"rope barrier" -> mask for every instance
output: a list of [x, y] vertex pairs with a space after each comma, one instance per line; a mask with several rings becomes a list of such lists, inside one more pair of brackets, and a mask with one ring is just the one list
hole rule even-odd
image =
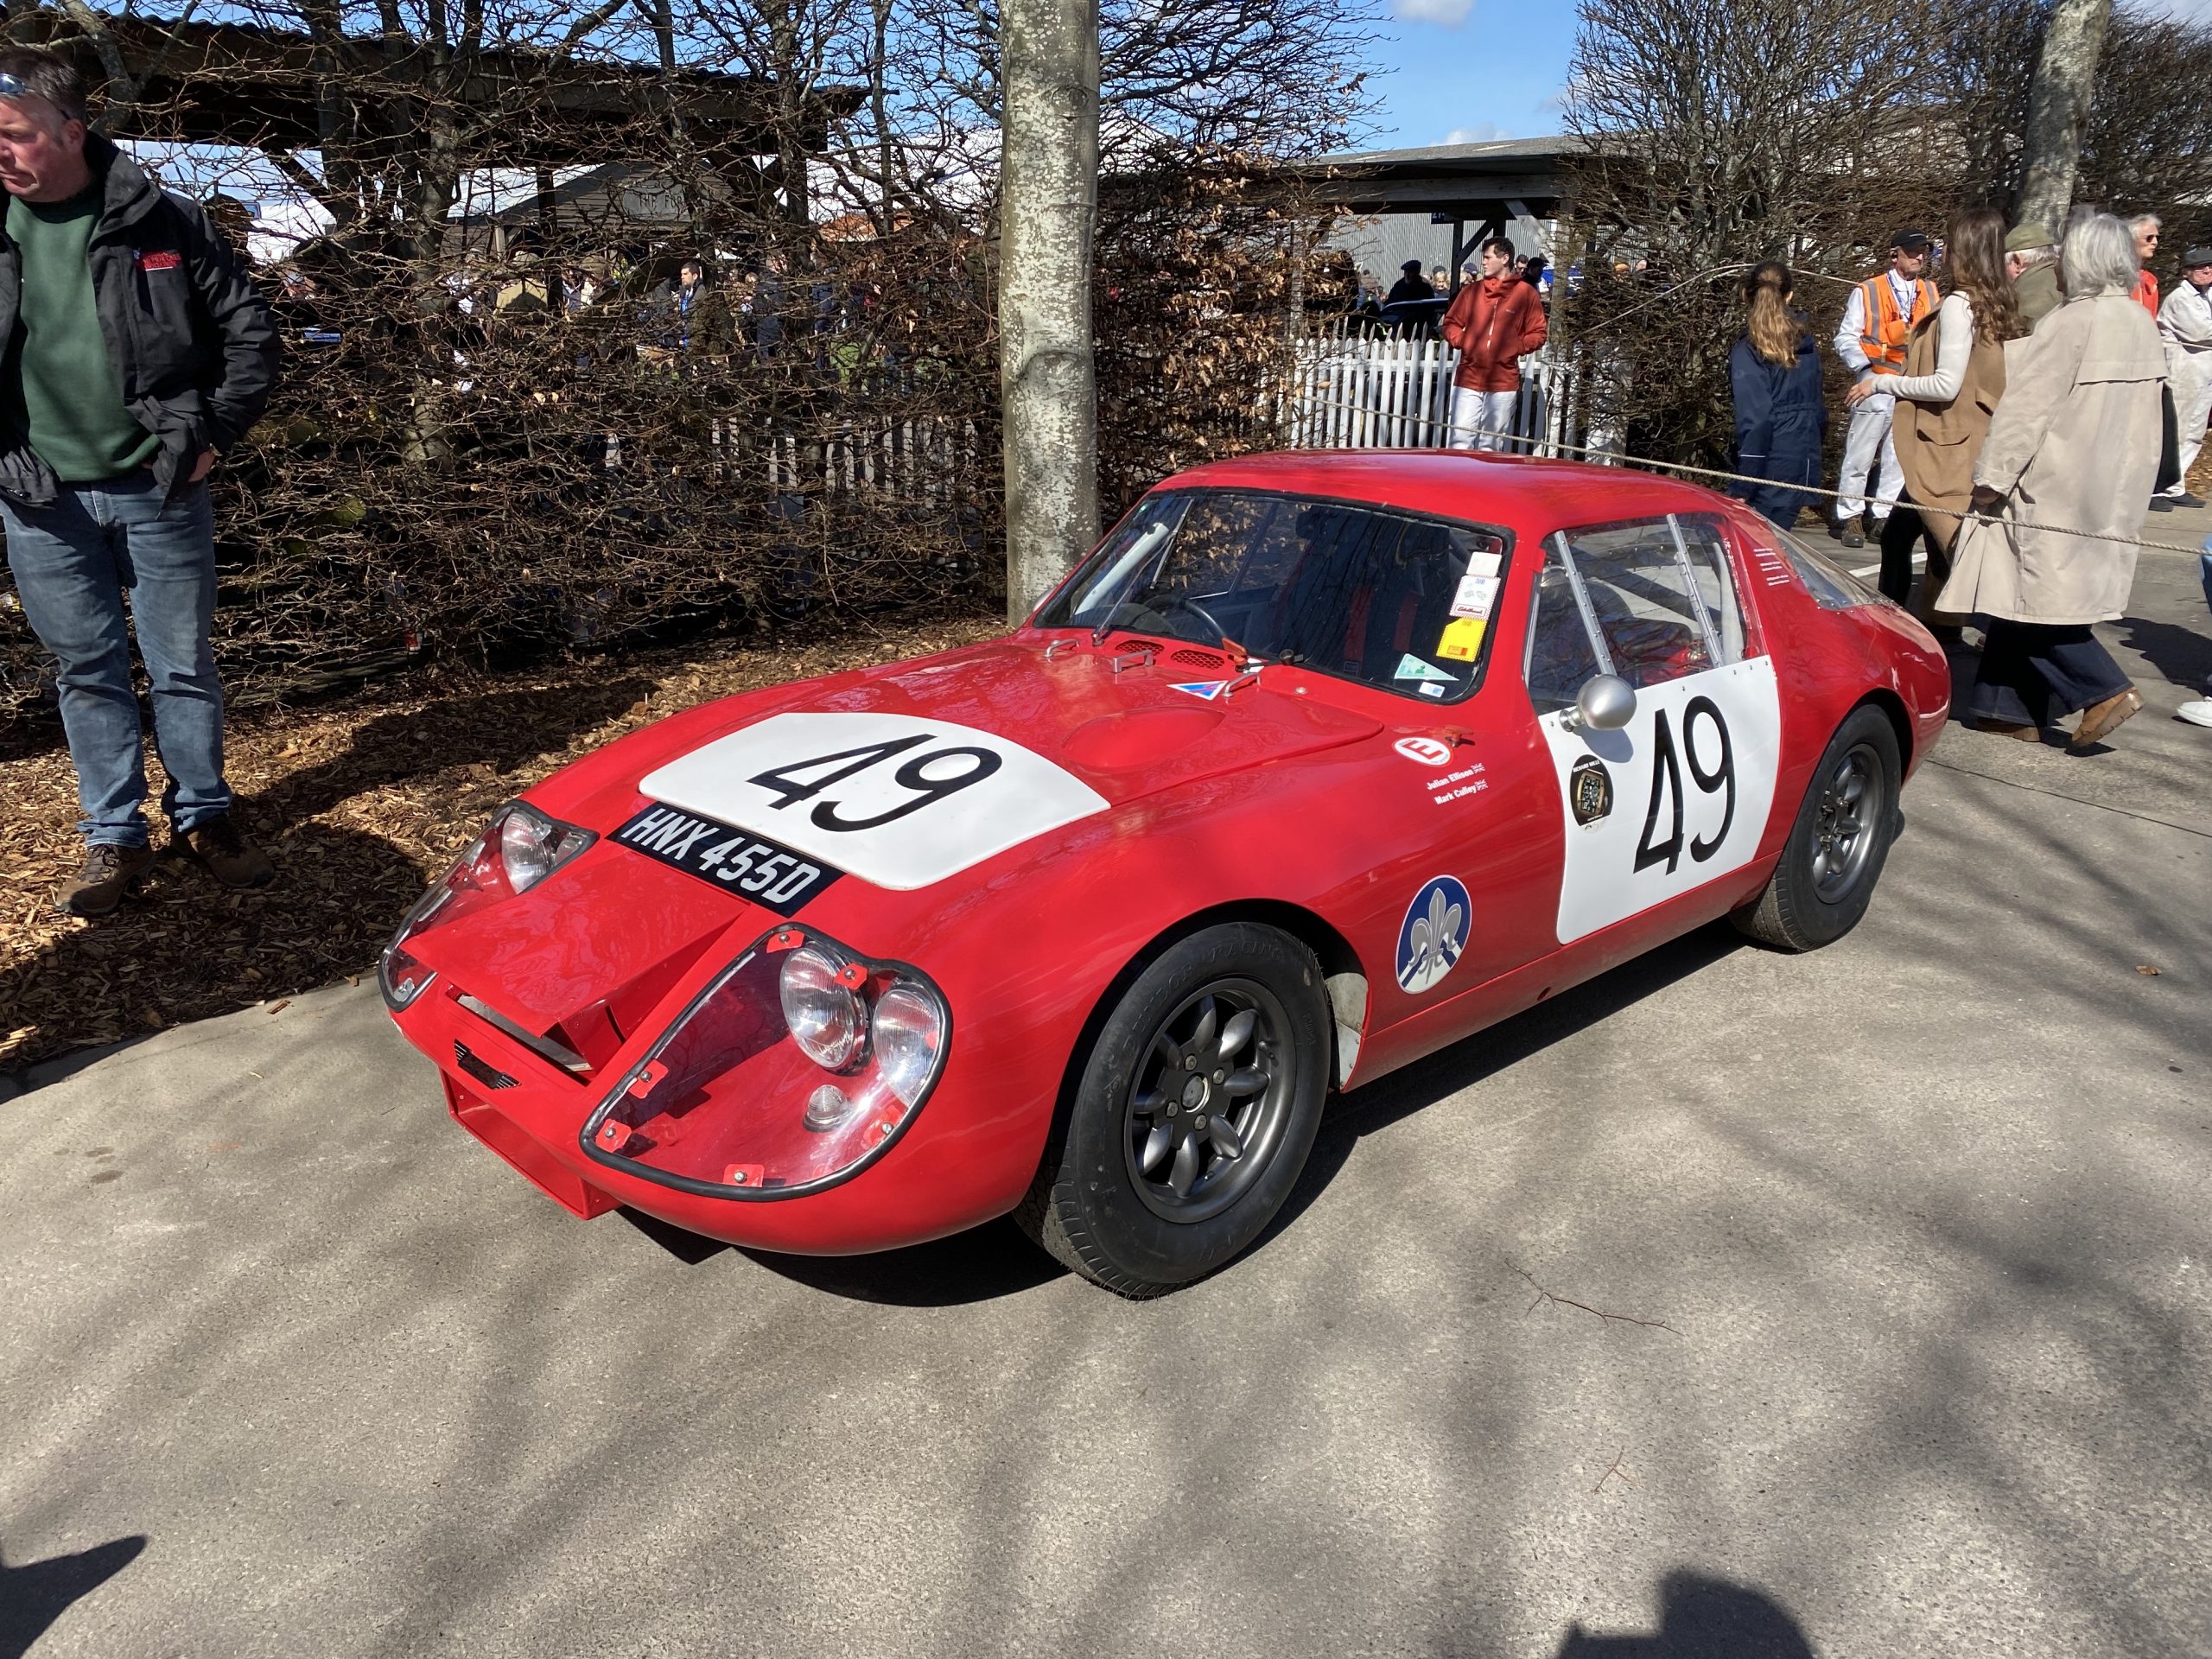
[[[1512, 442], [1605, 462], [1668, 471], [1704, 479], [1785, 488], [1840, 501], [1843, 493], [1816, 485], [1802, 485], [1719, 469], [1630, 455], [1618, 450], [1578, 446], [1554, 440], [1515, 436]], [[2197, 556], [2204, 548], [2157, 541], [1971, 512], [1929, 509], [1967, 521], [2013, 527]], [[1429, 430], [1449, 428], [1449, 422], [1429, 416], [1381, 410], [1338, 400], [1300, 399], [1300, 409], [1336, 409], [1369, 415], [1379, 421], [1403, 422]], [[1410, 448], [1442, 448], [1433, 444]], [[1520, 451], [1488, 452], [1510, 454]]]

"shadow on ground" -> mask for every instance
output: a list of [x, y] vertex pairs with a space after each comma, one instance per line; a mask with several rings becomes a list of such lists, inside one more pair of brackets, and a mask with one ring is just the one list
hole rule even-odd
[[1560, 1642], [1555, 1659], [1813, 1659], [1814, 1649], [1798, 1624], [1776, 1601], [1758, 1591], [1691, 1573], [1679, 1572], [1669, 1574], [1661, 1585], [1661, 1617], [1658, 1630], [1651, 1634], [1592, 1634], [1575, 1623]]
[[147, 1539], [133, 1535], [80, 1552], [20, 1566], [10, 1566], [0, 1553], [0, 1659], [22, 1659], [67, 1608], [128, 1567], [145, 1548]]

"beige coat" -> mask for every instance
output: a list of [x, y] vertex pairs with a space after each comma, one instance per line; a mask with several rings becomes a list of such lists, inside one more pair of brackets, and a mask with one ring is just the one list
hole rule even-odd
[[[1958, 391], [1948, 403], [1937, 404], [1900, 397], [1893, 415], [1893, 442], [1901, 474], [1924, 526], [1944, 553], [1950, 549], [1970, 499], [1980, 450], [2005, 390], [2006, 362], [2001, 345], [1975, 334]], [[1908, 345], [1904, 378], [1907, 383], [1936, 372], [1943, 312], [1939, 310], [1916, 327]], [[1961, 296], [1945, 301], [1963, 311], [1967, 327], [1974, 326], [1973, 312]]]
[[[2164, 353], [2150, 313], [2127, 295], [2076, 297], [2046, 316], [2031, 337], [2006, 344], [2005, 389], [1974, 468], [1974, 481], [2005, 497], [1997, 524], [1968, 524], [1955, 550], [1953, 575], [1936, 603], [1941, 611], [2046, 625], [2076, 625], [2120, 618], [2128, 603], [2140, 533], [2161, 451]], [[2096, 531], [2119, 540], [2094, 540], [2031, 524]]]

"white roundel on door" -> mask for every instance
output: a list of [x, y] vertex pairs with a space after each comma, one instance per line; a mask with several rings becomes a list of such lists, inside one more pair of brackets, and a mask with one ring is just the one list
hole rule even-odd
[[1106, 800], [1058, 766], [1007, 739], [950, 722], [880, 713], [783, 713], [717, 740], [645, 775], [638, 786], [649, 798], [760, 836], [883, 887], [905, 890], [925, 887], [1032, 838], [1104, 810]]
[[1560, 712], [1541, 720], [1560, 786], [1566, 855], [1555, 932], [1567, 944], [1746, 866], [1755, 857], [1772, 808], [1781, 737], [1778, 688], [1770, 658], [1760, 657], [1637, 690], [1636, 713], [1618, 731], [1570, 728]]

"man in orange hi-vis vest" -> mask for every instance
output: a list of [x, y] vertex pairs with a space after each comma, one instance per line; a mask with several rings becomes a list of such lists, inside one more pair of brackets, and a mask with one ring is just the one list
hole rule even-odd
[[[1906, 229], [1891, 238], [1890, 269], [1858, 285], [1852, 292], [1834, 344], [1839, 355], [1860, 380], [1902, 373], [1907, 341], [1914, 325], [1936, 308], [1940, 296], [1923, 274], [1930, 259], [1930, 238], [1923, 232]], [[1831, 534], [1853, 549], [1866, 544], [1859, 521], [1870, 505], [1867, 489], [1870, 471], [1877, 475], [1871, 505], [1877, 534], [1898, 497], [1903, 484], [1891, 433], [1895, 397], [1878, 391], [1853, 407]]]

